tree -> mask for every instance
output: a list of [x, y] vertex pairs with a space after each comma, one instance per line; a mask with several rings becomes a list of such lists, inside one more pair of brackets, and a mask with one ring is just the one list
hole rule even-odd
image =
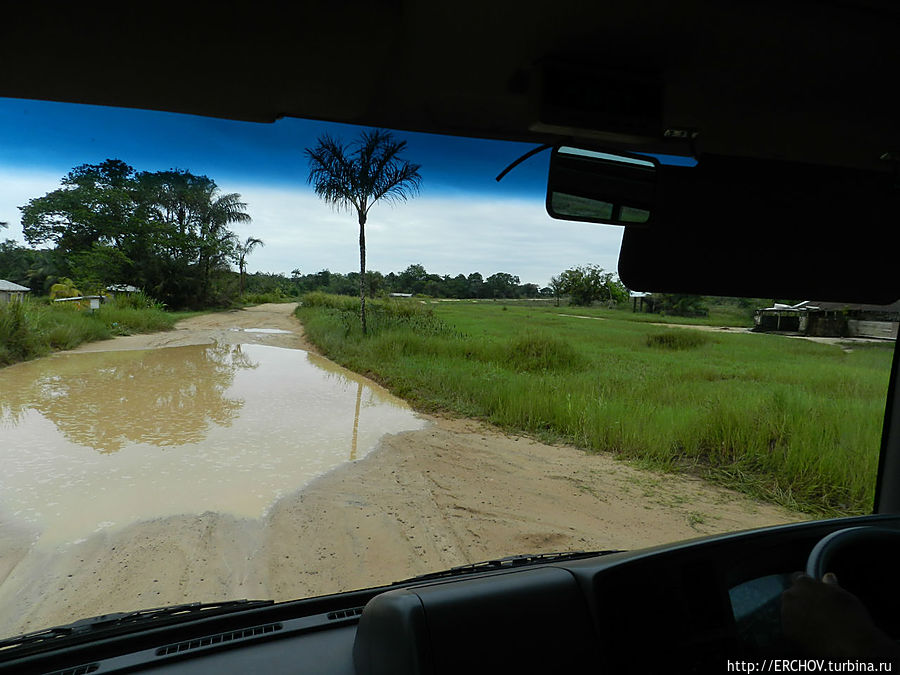
[[239, 268], [240, 281], [239, 292], [243, 296], [246, 268], [246, 261], [251, 252], [258, 246], [265, 246], [264, 242], [260, 239], [253, 237], [249, 237], [242, 243], [238, 243], [235, 247], [235, 251]]
[[690, 317], [697, 316], [704, 316], [708, 315], [708, 309], [705, 304], [702, 296], [683, 294], [654, 294], [655, 308], [658, 311], [665, 314]]
[[308, 183], [313, 185], [315, 193], [327, 203], [336, 208], [356, 211], [359, 227], [360, 270], [359, 277], [360, 313], [362, 332], [366, 334], [365, 287], [366, 259], [365, 227], [369, 210], [378, 201], [404, 201], [417, 193], [421, 182], [420, 166], [401, 159], [399, 155], [406, 148], [406, 141], [396, 141], [390, 132], [379, 130], [370, 130], [362, 133], [359, 139], [346, 145], [327, 134], [320, 137], [316, 147], [305, 151], [309, 164]]
[[222, 194], [212, 179], [182, 170], [139, 172], [120, 160], [108, 159], [97, 165], [86, 164], [75, 167], [62, 179], [60, 187], [20, 207], [25, 240], [32, 245], [47, 243], [55, 246], [51, 256], [35, 257], [31, 288], [46, 287], [49, 278], [71, 277], [84, 289], [116, 281], [140, 286], [170, 306], [207, 305], [212, 301], [211, 282], [215, 272], [225, 273], [234, 255], [235, 238], [228, 225], [249, 222], [246, 205], [238, 194]]
[[551, 287], [557, 280], [561, 291], [570, 295], [572, 304], [581, 305], [589, 305], [596, 300], [612, 300], [619, 301], [627, 297], [627, 292], [614, 273], [607, 272], [595, 265], [586, 265], [566, 270], [557, 278], [551, 278]]
[[468, 297], [475, 298], [481, 298], [483, 293], [484, 281], [482, 276], [479, 272], [475, 272], [468, 275], [467, 279], [468, 285]]
[[77, 288], [72, 280], [68, 278], [63, 278], [57, 283], [53, 284], [50, 290], [50, 299], [78, 297], [82, 295], [82, 292]]
[[402, 272], [398, 276], [399, 289], [403, 292], [416, 293], [420, 293], [424, 292], [424, 287], [429, 275], [424, 267], [420, 264], [411, 264]]
[[494, 298], [513, 298], [517, 296], [518, 288], [520, 281], [519, 277], [502, 272], [497, 272], [486, 279], [484, 283], [487, 289], [488, 296]]
[[555, 297], [556, 301], [556, 306], [558, 307], [560, 303], [560, 297], [564, 291], [564, 284], [561, 276], [552, 276], [549, 283], [549, 287]]
[[177, 298], [174, 304], [180, 305], [198, 298], [205, 304], [212, 300], [210, 291], [213, 271], [225, 269], [229, 260], [235, 259], [235, 237], [227, 227], [233, 223], [248, 223], [251, 219], [239, 193], [222, 194], [213, 180], [206, 176], [197, 176], [181, 169], [151, 173], [145, 172], [137, 175], [139, 211], [146, 221], [141, 253], [130, 257], [143, 262], [145, 276], [152, 278], [155, 283], [145, 283], [145, 287], [153, 287], [160, 296]]
[[122, 248], [135, 216], [134, 191], [137, 185], [133, 168], [120, 160], [109, 159], [98, 165], [79, 165], [62, 178], [62, 187], [41, 197], [30, 200], [27, 205], [21, 207], [23, 234], [30, 245], [52, 242], [64, 253], [91, 248], [95, 243]]
[[199, 231], [200, 239], [199, 256], [202, 278], [202, 297], [209, 301], [212, 270], [225, 265], [228, 260], [235, 257], [235, 238], [227, 228], [231, 223], [248, 223], [252, 219], [245, 210], [248, 205], [241, 200], [241, 195], [237, 193], [220, 194], [217, 187], [213, 183], [205, 188], [200, 208], [199, 221]]
[[74, 252], [69, 257], [69, 265], [77, 285], [87, 291], [100, 294], [112, 283], [121, 283], [130, 281], [126, 273], [132, 262], [116, 247], [95, 243], [91, 248]]

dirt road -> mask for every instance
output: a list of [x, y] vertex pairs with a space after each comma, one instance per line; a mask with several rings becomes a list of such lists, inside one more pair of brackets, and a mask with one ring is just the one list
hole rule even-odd
[[[378, 448], [363, 459], [338, 468], [275, 503], [262, 520], [248, 520], [221, 513], [187, 514], [101, 531], [86, 540], [55, 548], [8, 546], [16, 558], [0, 556], [0, 573], [10, 570], [0, 587], [0, 637], [90, 616], [188, 601], [210, 601], [234, 598], [272, 598], [279, 601], [389, 583], [413, 575], [498, 556], [577, 549], [636, 548], [708, 534], [799, 520], [802, 516], [693, 479], [639, 470], [605, 455], [590, 455], [571, 447], [546, 445], [523, 437], [503, 434], [478, 422], [427, 417], [432, 423], [428, 429], [385, 436]], [[293, 305], [265, 305], [251, 309], [196, 317], [180, 323], [175, 331], [84, 345], [79, 351], [150, 348], [211, 342], [258, 342], [285, 347], [306, 348], [301, 326], [291, 314]], [[246, 333], [246, 329], [283, 329], [291, 333]]]

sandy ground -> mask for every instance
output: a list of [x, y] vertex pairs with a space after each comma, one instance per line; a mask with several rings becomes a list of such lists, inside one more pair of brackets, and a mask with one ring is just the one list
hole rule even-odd
[[[271, 598], [278, 601], [384, 584], [418, 574], [513, 553], [635, 548], [709, 534], [799, 520], [802, 516], [690, 478], [642, 471], [603, 455], [590, 455], [571, 447], [546, 445], [520, 436], [506, 435], [478, 422], [429, 417], [429, 429], [386, 436], [378, 448], [365, 458], [336, 469], [275, 504], [262, 520], [247, 520], [220, 513], [193, 514], [137, 523], [115, 530], [104, 530], [84, 541], [54, 548], [33, 544], [34, 534], [0, 522], [0, 636], [30, 631], [92, 615], [191, 601], [210, 601], [235, 598]], [[174, 331], [86, 345], [77, 351], [129, 349], [250, 340], [287, 347], [306, 348], [300, 324], [291, 316], [293, 305], [266, 305], [241, 311], [195, 317], [180, 323]], [[293, 331], [290, 335], [243, 333], [234, 328], [277, 328]]]

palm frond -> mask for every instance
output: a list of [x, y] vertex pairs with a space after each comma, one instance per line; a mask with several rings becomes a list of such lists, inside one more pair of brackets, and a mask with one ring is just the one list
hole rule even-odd
[[405, 200], [417, 193], [421, 182], [420, 166], [399, 158], [399, 154], [406, 148], [406, 141], [396, 141], [389, 131], [375, 129], [363, 132], [360, 138], [346, 145], [326, 134], [320, 137], [317, 147], [305, 151], [309, 164], [308, 183], [312, 185], [316, 194], [326, 202], [339, 209], [355, 209], [362, 215], [366, 214], [373, 204], [382, 198], [388, 201]]
[[316, 194], [326, 202], [339, 209], [348, 209], [359, 205], [357, 180], [353, 162], [347, 150], [341, 142], [326, 134], [320, 138], [316, 149], [306, 149], [310, 172], [308, 178], [308, 183], [312, 185]]

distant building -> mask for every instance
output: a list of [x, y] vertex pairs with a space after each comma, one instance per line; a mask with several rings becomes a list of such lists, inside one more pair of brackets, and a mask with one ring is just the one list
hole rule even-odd
[[633, 312], [639, 311], [643, 312], [646, 303], [647, 308], [646, 312], [653, 312], [654, 306], [654, 300], [651, 293], [647, 292], [629, 291], [629, 297], [633, 303]]
[[117, 284], [108, 286], [106, 290], [114, 296], [120, 294], [128, 294], [133, 293], [140, 292], [140, 289], [134, 286], [126, 284]]
[[757, 310], [754, 317], [754, 330], [762, 332], [792, 332], [815, 337], [861, 337], [897, 340], [900, 323], [900, 301], [887, 305], [855, 304], [812, 301], [806, 301], [793, 305], [776, 304], [769, 308]]
[[24, 297], [26, 293], [30, 292], [29, 288], [20, 285], [6, 280], [0, 279], [0, 303], [6, 303], [16, 301], [21, 301]]
[[391, 297], [401, 297], [408, 298], [413, 296], [413, 294], [411, 293], [405, 293], [393, 292], [388, 295]]

